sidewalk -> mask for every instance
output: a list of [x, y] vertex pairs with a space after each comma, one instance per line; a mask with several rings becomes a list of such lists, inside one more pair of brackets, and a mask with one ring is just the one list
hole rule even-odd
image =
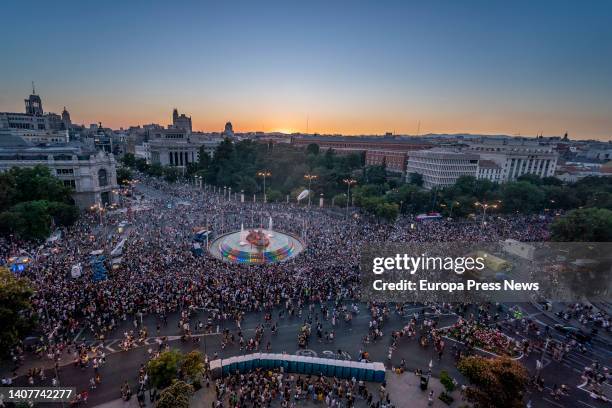
[[429, 408], [428, 401], [428, 395], [430, 390], [434, 390], [434, 396], [433, 407], [447, 407], [456, 408], [462, 406], [468, 406], [466, 402], [462, 400], [460, 392], [456, 389], [451, 395], [454, 400], [451, 405], [447, 405], [437, 398], [444, 389], [438, 378], [431, 377], [428, 390], [424, 391], [420, 390], [420, 378], [411, 372], [407, 372], [401, 375], [398, 375], [388, 370], [386, 374], [387, 390], [391, 397], [391, 401], [396, 408]]
[[[388, 370], [386, 374], [387, 390], [391, 397], [391, 401], [396, 408], [429, 408], [428, 401], [428, 395], [430, 390], [434, 390], [434, 396], [433, 407], [444, 408], [444, 407], [457, 408], [463, 406], [469, 406], [461, 398], [460, 392], [456, 390], [451, 394], [454, 399], [452, 405], [447, 405], [437, 398], [444, 389], [437, 378], [431, 378], [429, 382], [429, 387], [427, 391], [422, 391], [419, 386], [420, 382], [419, 378], [411, 372], [407, 372], [401, 375], [398, 375]], [[192, 396], [190, 408], [210, 408], [215, 399], [214, 394], [214, 387], [211, 385], [210, 389], [202, 388]], [[131, 400], [127, 402], [120, 399], [115, 400], [95, 406], [99, 408], [138, 408], [138, 403], [134, 395]], [[309, 400], [299, 401], [298, 405], [305, 408], [316, 407], [324, 407], [325, 403], [314, 402]], [[368, 388], [377, 398], [379, 386], [379, 383], [368, 383]], [[365, 407], [366, 405], [363, 400], [356, 400], [356, 407]], [[147, 392], [147, 402], [146, 407], [154, 407], [149, 401]], [[280, 406], [280, 401], [275, 401], [272, 406]]]

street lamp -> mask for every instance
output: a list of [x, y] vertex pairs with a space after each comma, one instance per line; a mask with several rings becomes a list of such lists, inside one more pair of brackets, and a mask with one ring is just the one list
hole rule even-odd
[[311, 183], [313, 179], [317, 179], [318, 177], [317, 175], [311, 174], [306, 174], [305, 173], [304, 178], [308, 180], [308, 204], [309, 208], [311, 204]]
[[355, 184], [358, 182], [356, 180], [351, 178], [346, 178], [348, 179], [343, 179], [343, 181], [346, 185], [347, 183], [347, 193], [346, 212], [346, 217], [348, 218], [349, 201], [350, 197], [350, 191], [351, 185]]
[[[474, 205], [478, 207], [481, 207], [483, 211], [483, 215], [482, 224], [485, 225], [486, 225], [486, 220], [485, 222], [486, 216], [486, 212], [488, 208], [496, 209], [498, 206], [497, 204], [493, 204], [477, 202]], [[502, 202], [500, 201], [499, 201], [500, 203]]]
[[265, 170], [263, 171], [259, 171], [256, 176], [263, 177], [263, 187], [264, 203], [268, 202], [267, 201], [266, 192], [266, 177], [271, 177], [271, 175], [272, 175], [270, 171]]

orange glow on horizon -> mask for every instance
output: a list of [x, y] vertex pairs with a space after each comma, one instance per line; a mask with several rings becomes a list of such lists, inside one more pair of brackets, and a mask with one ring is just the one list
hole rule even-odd
[[[361, 110], [334, 113], [330, 111], [312, 113], [308, 116], [285, 109], [262, 108], [247, 111], [233, 106], [231, 114], [227, 114], [228, 107], [218, 107], [214, 105], [206, 108], [190, 106], [179, 107], [179, 112], [192, 117], [194, 131], [211, 132], [222, 132], [227, 121], [231, 121], [236, 133], [256, 132], [307, 133], [330, 134], [357, 135], [382, 135], [388, 132], [399, 135], [458, 134], [462, 133], [535, 137], [542, 132], [544, 136], [561, 136], [567, 131], [572, 139], [590, 139], [609, 140], [610, 136], [600, 130], [612, 125], [612, 120], [595, 115], [589, 116], [576, 115], [567, 118], [572, 127], [566, 129], [555, 116], [509, 112], [508, 115], [495, 116], [473, 113], [468, 115], [460, 112], [436, 112], [416, 111], [406, 108], [407, 114], [397, 111], [388, 114], [384, 112], [370, 112], [370, 115], [360, 114]], [[103, 104], [99, 105], [92, 104], [83, 108], [75, 103], [73, 108], [67, 103], [73, 123], [86, 125], [101, 122], [104, 126], [116, 129], [155, 123], [165, 127], [172, 123], [172, 107], [158, 105], [148, 106], [136, 105], [130, 112]], [[49, 104], [47, 111], [60, 113], [63, 108]]]

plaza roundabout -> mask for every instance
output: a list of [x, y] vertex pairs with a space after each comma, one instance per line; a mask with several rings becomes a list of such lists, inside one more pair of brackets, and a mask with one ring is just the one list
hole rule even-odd
[[294, 258], [304, 250], [305, 246], [304, 242], [299, 238], [291, 234], [273, 230], [270, 225], [269, 229], [259, 228], [248, 228], [224, 234], [215, 239], [209, 246], [209, 253], [216, 258], [228, 262], [242, 264], [267, 264], [281, 262]]

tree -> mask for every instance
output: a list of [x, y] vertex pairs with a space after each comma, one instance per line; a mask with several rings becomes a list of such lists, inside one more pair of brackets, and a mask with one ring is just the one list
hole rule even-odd
[[78, 209], [73, 205], [69, 205], [64, 203], [58, 202], [49, 202], [47, 209], [48, 213], [52, 216], [54, 221], [56, 225], [63, 226], [69, 226], [73, 224], [78, 218]]
[[542, 184], [543, 183], [542, 179], [538, 176], [534, 174], [528, 173], [522, 175], [517, 178], [517, 181], [525, 181], [538, 186]]
[[17, 195], [17, 188], [16, 181], [13, 175], [9, 172], [0, 173], [0, 212], [6, 210], [15, 204]]
[[151, 165], [146, 165], [146, 161], [144, 164], [145, 166], [144, 171], [148, 174], [152, 176], [159, 177], [163, 175], [164, 171], [163, 167], [159, 163], [155, 163]]
[[320, 150], [320, 149], [319, 145], [315, 143], [312, 143], [308, 145], [306, 149], [307, 154], [318, 155]]
[[178, 168], [168, 166], [163, 168], [163, 172], [164, 178], [167, 182], [172, 183], [177, 181], [180, 175]]
[[267, 190], [266, 194], [268, 202], [277, 202], [283, 199], [283, 195], [280, 191], [271, 189], [269, 190]]
[[512, 212], [531, 213], [536, 212], [544, 208], [544, 192], [537, 186], [526, 181], [520, 181], [516, 182], [510, 182], [504, 185], [502, 189], [502, 193], [503, 209], [507, 212]]
[[345, 207], [346, 205], [346, 194], [338, 194], [333, 197], [334, 206], [335, 205], [341, 207]]
[[422, 187], [423, 185], [423, 178], [422, 174], [418, 173], [411, 173], [409, 176], [409, 183], [412, 184], [417, 185], [415, 186]]
[[34, 292], [28, 279], [16, 277], [7, 268], [0, 268], [0, 328], [0, 354], [6, 357], [11, 348], [15, 346], [18, 342], [34, 328], [35, 320], [32, 313], [32, 308], [30, 299]]
[[199, 158], [198, 163], [199, 169], [206, 170], [210, 166], [211, 162], [211, 158], [207, 151], [206, 150], [206, 146], [201, 146], [199, 149]]
[[126, 185], [131, 179], [132, 181], [132, 173], [128, 167], [122, 167], [117, 169], [117, 180], [118, 184], [122, 185]]
[[194, 350], [185, 355], [181, 363], [181, 372], [183, 376], [189, 383], [193, 383], [198, 381], [204, 369], [204, 359], [201, 352]]
[[137, 158], [135, 162], [135, 167], [138, 171], [147, 173], [148, 171], [150, 166], [147, 164], [146, 159], [142, 158]]
[[555, 241], [568, 242], [608, 242], [612, 241], [612, 211], [606, 209], [590, 208], [573, 210], [564, 216], [556, 219], [551, 226], [552, 238]]
[[16, 194], [14, 198], [14, 202], [20, 202], [40, 200], [53, 201], [69, 203], [73, 203], [71, 189], [67, 187], [58, 179], [52, 176], [48, 167], [39, 165], [31, 168], [20, 168], [14, 167], [9, 172], [15, 180], [15, 188]]
[[13, 232], [22, 238], [28, 240], [37, 240], [46, 238], [50, 233], [51, 222], [52, 218], [48, 212], [49, 202], [44, 200], [30, 201], [20, 203], [11, 208], [11, 212], [17, 215], [19, 221], [15, 224], [16, 228]]
[[159, 400], [155, 404], [155, 408], [189, 408], [189, 401], [194, 392], [194, 390], [192, 386], [182, 381], [174, 381], [171, 385], [163, 390], [160, 394]]
[[156, 358], [149, 361], [147, 367], [151, 380], [152, 385], [159, 389], [163, 389], [171, 384], [173, 380], [177, 378], [178, 374], [178, 370], [182, 360], [182, 354], [177, 350], [170, 350], [162, 353]]
[[603, 208], [607, 209], [612, 210], [612, 193], [604, 191], [596, 191], [586, 199], [585, 205], [589, 207]]
[[365, 168], [364, 173], [365, 184], [384, 184], [386, 180], [386, 170], [384, 166], [369, 166]]
[[121, 162], [126, 166], [134, 168], [136, 165], [136, 160], [137, 160], [134, 154], [130, 153], [126, 153], [121, 159]]
[[35, 240], [47, 238], [53, 221], [58, 225], [65, 226], [71, 225], [78, 217], [78, 211], [72, 198], [72, 189], [67, 187], [58, 179], [53, 176], [48, 168], [44, 166], [36, 166], [32, 168], [13, 168], [0, 175], [0, 234], [14, 234], [25, 240]]
[[466, 388], [465, 397], [477, 408], [487, 408], [494, 407], [517, 408], [523, 407], [523, 393], [530, 378], [527, 369], [519, 362], [506, 357], [502, 358], [487, 358], [479, 356], [471, 356], [460, 360], [458, 367], [459, 371], [470, 381], [471, 385]]
[[399, 207], [397, 204], [384, 202], [378, 204], [375, 209], [375, 212], [377, 216], [387, 221], [393, 221], [397, 218], [399, 211]]

